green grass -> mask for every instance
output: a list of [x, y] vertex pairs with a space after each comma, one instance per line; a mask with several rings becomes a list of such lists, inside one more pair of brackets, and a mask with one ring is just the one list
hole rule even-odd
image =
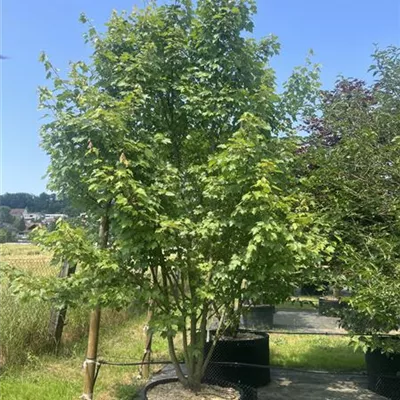
[[50, 316], [50, 306], [39, 301], [22, 302], [12, 295], [6, 287], [0, 287], [0, 300], [1, 304], [0, 317], [0, 357], [1, 365], [7, 365], [11, 366], [25, 364], [34, 355], [40, 354], [48, 346], [47, 333], [47, 327], [48, 321], [44, 316]]
[[349, 345], [349, 338], [344, 336], [299, 335], [270, 334], [270, 343], [271, 365], [286, 367], [316, 370], [335, 371], [356, 371], [365, 369], [364, 356], [361, 351], [355, 351]]
[[[82, 390], [82, 377], [81, 366], [85, 352], [86, 340], [82, 339], [73, 346], [65, 348], [58, 357], [47, 355], [43, 355], [34, 359], [28, 364], [23, 367], [15, 367], [7, 369], [0, 378], [0, 391], [2, 398], [9, 400], [20, 400], [47, 399], [68, 400], [80, 397]], [[101, 329], [101, 339], [99, 349], [100, 357], [107, 360], [125, 361], [140, 360], [143, 354], [144, 340], [143, 330], [144, 318], [140, 316], [133, 316], [129, 320], [112, 326], [109, 324]], [[115, 399], [126, 400], [131, 399], [138, 389], [144, 382], [138, 379], [138, 367], [124, 367], [102, 366], [96, 384], [96, 400], [108, 400]], [[167, 359], [167, 354], [166, 342], [156, 335], [153, 342], [154, 359]]]
[[318, 306], [318, 296], [293, 296], [290, 300], [276, 306], [277, 311], [278, 310], [316, 310]]
[[[39, 356], [53, 349], [53, 344], [48, 336], [48, 327], [51, 305], [41, 301], [32, 299], [23, 302], [14, 296], [7, 287], [4, 285], [0, 287], [0, 302], [1, 306], [0, 315], [0, 368], [24, 365]], [[86, 335], [88, 326], [88, 320], [89, 310], [84, 307], [77, 309], [69, 309], [67, 313], [66, 325], [64, 328], [63, 341], [64, 351], [66, 351], [78, 340]], [[105, 312], [105, 318], [106, 324], [113, 325], [126, 319], [126, 313], [118, 313], [109, 310]]]
[[78, 382], [71, 382], [67, 379], [54, 379], [54, 377], [49, 377], [45, 375], [27, 378], [24, 374], [19, 377], [2, 378], [1, 387], [2, 398], [9, 400], [35, 400], [39, 399], [43, 400], [64, 399], [69, 399], [78, 398], [77, 395], [79, 388]]
[[[0, 369], [24, 365], [52, 348], [53, 344], [48, 337], [48, 327], [51, 305], [38, 300], [32, 299], [22, 301], [13, 295], [4, 276], [0, 283]], [[50, 256], [40, 253], [40, 249], [32, 245], [23, 246], [9, 244], [0, 246], [1, 261], [21, 270], [25, 270], [37, 275], [54, 275], [59, 271], [50, 265]], [[64, 330], [64, 345], [68, 345], [86, 334], [88, 321], [88, 310], [83, 307], [77, 310], [68, 310], [67, 317], [67, 324]], [[107, 318], [112, 318], [110, 313]]]

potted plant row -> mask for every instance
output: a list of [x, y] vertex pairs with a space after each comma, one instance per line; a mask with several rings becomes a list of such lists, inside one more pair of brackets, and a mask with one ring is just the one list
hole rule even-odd
[[[364, 295], [369, 291], [361, 288], [360, 292], [356, 292], [350, 306], [341, 311], [341, 325], [352, 333], [352, 342], [356, 348], [361, 348], [365, 354], [365, 358], [369, 389], [392, 400], [400, 400], [400, 305], [398, 301], [391, 296], [373, 293], [369, 298], [367, 303]], [[371, 315], [371, 309], [379, 303], [379, 308]]]

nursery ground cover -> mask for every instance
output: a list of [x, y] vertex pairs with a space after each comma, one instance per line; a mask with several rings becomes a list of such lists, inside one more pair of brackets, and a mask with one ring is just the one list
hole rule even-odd
[[[66, 328], [65, 346], [57, 357], [43, 352], [43, 342], [47, 325], [49, 306], [39, 303], [21, 304], [3, 289], [1, 294], [2, 311], [7, 304], [10, 308], [9, 313], [2, 312], [0, 316], [3, 322], [0, 327], [2, 344], [7, 344], [12, 350], [13, 355], [12, 364], [3, 368], [0, 380], [0, 392], [3, 398], [12, 400], [55, 399], [65, 400], [79, 397], [82, 390], [82, 356], [85, 352], [87, 321], [87, 310], [74, 310], [69, 313], [70, 322]], [[348, 337], [330, 337], [314, 335], [294, 335], [270, 334], [271, 364], [275, 366], [330, 371], [350, 371], [364, 369], [363, 355], [359, 352], [354, 352], [348, 345]], [[100, 357], [107, 360], [128, 361], [137, 361], [142, 357], [144, 340], [143, 327], [145, 320], [144, 314], [115, 313], [110, 310], [104, 310], [100, 346]], [[113, 367], [103, 366], [100, 371], [96, 387], [97, 398], [101, 400], [117, 399], [122, 400], [129, 399], [144, 383], [139, 377], [137, 367]], [[50, 260], [37, 247], [29, 245], [3, 245], [0, 249], [2, 262], [15, 261], [14, 265], [18, 267], [17, 260], [23, 260], [21, 266], [40, 274], [39, 259], [43, 267], [52, 268], [42, 260]], [[153, 344], [154, 359], [169, 359], [166, 343], [157, 335]], [[31, 344], [27, 351], [23, 345], [27, 338], [37, 337]], [[154, 367], [154, 371], [162, 367]]]
[[[78, 397], [81, 393], [82, 387], [81, 365], [85, 342], [81, 341], [74, 346], [68, 353], [58, 358], [51, 356], [45, 356], [34, 358], [28, 366], [13, 369], [4, 373], [0, 383], [0, 390], [5, 399], [14, 400], [54, 399], [67, 400]], [[336, 337], [272, 334], [270, 339], [271, 353], [271, 365], [312, 370], [345, 371], [363, 370], [364, 366], [363, 355], [359, 352], [354, 352], [348, 345], [348, 337]], [[110, 360], [139, 360], [143, 353], [143, 339], [142, 329], [145, 318], [137, 317], [119, 327], [107, 330], [102, 335], [100, 353], [102, 358]], [[128, 400], [145, 383], [138, 378], [138, 369], [133, 367], [113, 367], [103, 366], [100, 371], [96, 387], [97, 399], [102, 400]], [[154, 343], [154, 359], [167, 359], [167, 350], [165, 342], [157, 337]]]

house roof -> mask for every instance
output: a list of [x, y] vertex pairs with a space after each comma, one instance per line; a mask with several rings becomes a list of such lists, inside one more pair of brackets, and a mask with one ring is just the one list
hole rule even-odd
[[25, 211], [25, 209], [17, 208], [10, 210], [10, 214], [15, 217], [15, 216], [19, 216], [22, 217]]

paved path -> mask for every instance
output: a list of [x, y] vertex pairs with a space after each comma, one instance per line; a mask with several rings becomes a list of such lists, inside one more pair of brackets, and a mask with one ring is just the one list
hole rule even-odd
[[292, 371], [274, 368], [270, 370], [272, 380], [269, 385], [258, 390], [258, 400], [388, 400], [366, 389], [366, 377], [361, 375], [341, 374], [334, 374]]
[[334, 317], [328, 317], [319, 315], [317, 311], [312, 310], [302, 311], [295, 310], [291, 311], [279, 311], [274, 314], [273, 330], [284, 330], [315, 333], [346, 333], [346, 331], [338, 326], [339, 319]]
[[[274, 368], [271, 368], [271, 383], [267, 386], [258, 389], [258, 400], [388, 400], [372, 392], [367, 389], [367, 382], [365, 376], [358, 374], [335, 374], [316, 372]], [[153, 376], [152, 382], [160, 379], [176, 377], [175, 372], [172, 366], [168, 365], [162, 369], [159, 373]]]

